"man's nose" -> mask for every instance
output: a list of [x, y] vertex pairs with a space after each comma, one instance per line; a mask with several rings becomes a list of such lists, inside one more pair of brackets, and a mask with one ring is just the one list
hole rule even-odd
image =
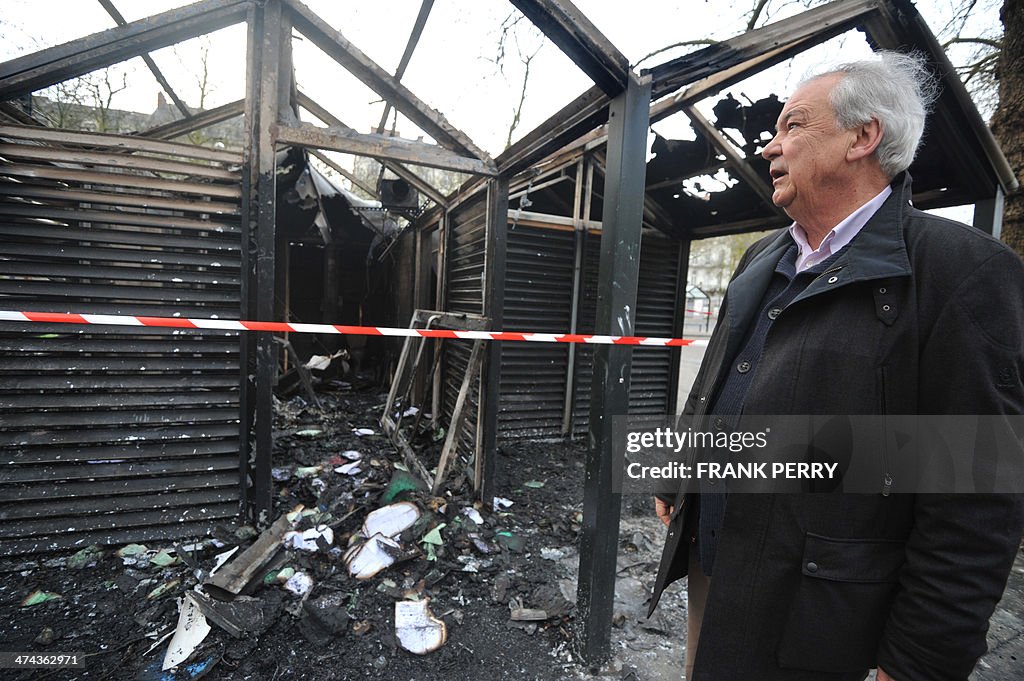
[[779, 134], [777, 132], [776, 134], [763, 149], [761, 153], [762, 157], [769, 161], [778, 156], [781, 155], [781, 145], [777, 142]]

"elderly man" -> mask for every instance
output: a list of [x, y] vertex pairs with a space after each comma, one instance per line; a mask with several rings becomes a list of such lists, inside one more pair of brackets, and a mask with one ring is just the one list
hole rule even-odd
[[[847, 64], [803, 82], [783, 108], [775, 136], [762, 152], [770, 164], [774, 200], [795, 222], [751, 246], [738, 266], [684, 412], [724, 430], [742, 414], [839, 415], [910, 414], [1024, 414], [1024, 264], [1008, 247], [975, 229], [913, 209], [908, 173], [923, 131], [932, 80], [918, 58], [883, 52], [878, 59]], [[966, 680], [984, 649], [988, 619], [1001, 595], [1020, 539], [1024, 515], [1019, 495], [890, 494], [880, 479], [877, 494], [723, 494], [704, 486], [699, 494], [659, 495], [655, 507], [669, 529], [650, 609], [668, 583], [689, 573], [690, 604], [686, 678], [702, 681], [861, 680], [876, 666], [879, 679], [901, 681]]]

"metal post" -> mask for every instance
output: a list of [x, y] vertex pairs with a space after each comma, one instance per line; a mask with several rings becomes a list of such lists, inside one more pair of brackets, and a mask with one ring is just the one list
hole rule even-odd
[[[585, 220], [589, 220], [589, 208], [593, 168], [584, 154], [577, 166], [573, 212], [574, 224], [574, 256], [573, 279], [570, 309], [570, 325], [568, 330], [570, 334], [576, 334], [580, 295], [583, 258], [585, 242], [583, 238]], [[574, 406], [575, 402], [575, 378], [576, 344], [570, 344], [568, 350], [562, 429], [562, 434], [567, 437], [571, 437]], [[587, 182], [584, 188], [584, 174]], [[585, 212], [583, 203], [587, 204]]]
[[[274, 140], [270, 129], [278, 120], [278, 82], [281, 46], [281, 0], [268, 0], [263, 4], [254, 5], [249, 15], [247, 92], [245, 113], [249, 135], [246, 142], [245, 159], [248, 171], [244, 177], [245, 225], [243, 257], [243, 311], [247, 318], [272, 321], [277, 319], [275, 304], [275, 256], [276, 170]], [[241, 439], [242, 468], [245, 510], [248, 520], [263, 525], [269, 524], [272, 505], [271, 459], [272, 455], [272, 388], [277, 369], [277, 345], [269, 331], [243, 335], [242, 348], [243, 357]]]
[[[686, 303], [689, 258], [692, 240], [687, 238], [679, 242], [679, 254], [677, 268], [677, 281], [673, 325], [673, 337], [681, 338], [685, 335]], [[675, 348], [671, 350], [672, 354], [669, 384], [670, 388], [668, 409], [667, 413], [674, 414], [679, 411], [678, 396], [679, 391], [678, 386], [679, 380], [682, 348]]]
[[[503, 329], [504, 295], [506, 268], [509, 182], [507, 176], [500, 176], [489, 181], [487, 187], [487, 207], [484, 308], [484, 316], [489, 317], [492, 329]], [[496, 453], [502, 352], [502, 342], [490, 342], [487, 349], [485, 370], [481, 373], [482, 381], [479, 395], [482, 402], [482, 445], [479, 453], [480, 487], [477, 492], [488, 506], [493, 495], [494, 462]]]
[[[627, 414], [629, 401], [631, 350], [628, 346], [595, 346], [589, 427], [590, 445], [587, 455], [580, 557], [580, 572], [577, 599], [580, 626], [577, 651], [588, 665], [601, 665], [610, 656], [610, 635], [615, 582], [621, 495], [612, 491], [613, 442], [612, 435], [612, 416]], [[596, 321], [596, 334], [633, 335], [639, 270], [651, 82], [646, 76], [641, 80], [631, 73], [626, 91], [611, 101]]]
[[997, 185], [995, 189], [995, 194], [992, 198], [977, 202], [975, 206], [973, 221], [973, 226], [991, 235], [995, 238], [1000, 239], [1003, 219], [1004, 195], [1001, 187]]

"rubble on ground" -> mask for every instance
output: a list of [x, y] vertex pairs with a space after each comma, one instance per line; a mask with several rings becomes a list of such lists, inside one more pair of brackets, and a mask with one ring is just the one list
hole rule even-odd
[[[379, 391], [344, 388], [319, 394], [323, 409], [308, 406], [300, 396], [276, 405], [274, 522], [262, 532], [250, 527], [221, 527], [210, 536], [184, 542], [152, 541], [113, 547], [84, 547], [75, 554], [7, 562], [0, 578], [0, 620], [8, 622], [5, 646], [26, 650], [86, 652], [88, 663], [79, 678], [172, 679], [215, 678], [405, 679], [457, 678], [566, 679], [580, 676], [571, 654], [582, 493], [582, 448], [576, 444], [524, 443], [504, 447], [500, 496], [489, 506], [476, 501], [463, 478], [435, 496], [405, 466], [385, 436], [371, 427], [385, 397]], [[633, 633], [642, 602], [625, 605], [618, 624]], [[653, 572], [627, 568], [629, 579], [653, 580]], [[645, 600], [638, 587], [629, 598]], [[668, 630], [658, 638], [677, 637]]]

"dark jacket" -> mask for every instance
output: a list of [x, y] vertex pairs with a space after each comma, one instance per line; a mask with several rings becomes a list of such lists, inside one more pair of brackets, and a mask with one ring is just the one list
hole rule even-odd
[[[984, 650], [988, 620], [1002, 593], [1020, 538], [1024, 517], [1020, 495], [882, 494], [882, 480], [877, 494], [732, 494], [726, 509], [694, 675], [704, 681], [861, 679], [867, 669], [880, 665], [898, 681], [950, 681], [966, 679]], [[1005, 245], [975, 229], [912, 209], [909, 176], [899, 176], [888, 199], [839, 258], [775, 319], [746, 398], [746, 414], [1024, 414], [1024, 263]], [[744, 256], [731, 284], [684, 413], [701, 416], [713, 401], [776, 268], [791, 239], [783, 229], [754, 244]], [[654, 589], [651, 611], [667, 584], [685, 575], [691, 537], [683, 537], [692, 506], [680, 493], [670, 500], [676, 505]]]

